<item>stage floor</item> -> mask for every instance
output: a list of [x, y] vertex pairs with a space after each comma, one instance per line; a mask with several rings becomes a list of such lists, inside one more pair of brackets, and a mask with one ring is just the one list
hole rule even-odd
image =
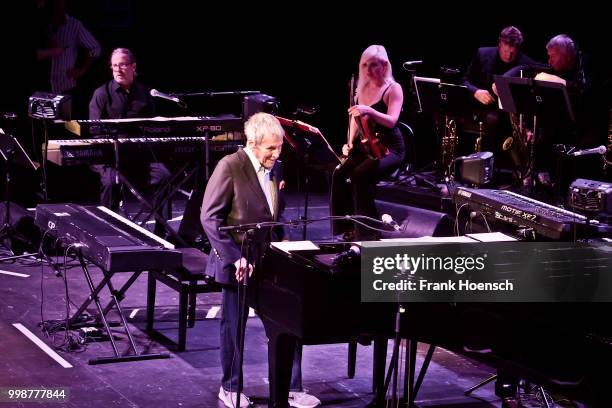
[[[219, 340], [220, 293], [200, 294], [197, 299], [197, 320], [194, 328], [188, 329], [186, 351], [176, 352], [171, 342], [152, 339], [145, 333], [146, 273], [142, 274], [127, 293], [122, 306], [140, 352], [169, 353], [171, 358], [97, 365], [88, 365], [89, 359], [113, 355], [110, 341], [91, 342], [77, 350], [57, 352], [55, 359], [40, 346], [46, 345], [52, 348], [65, 342], [64, 332], [58, 332], [55, 337], [46, 337], [39, 324], [42, 320], [63, 319], [66, 315], [66, 289], [64, 280], [49, 267], [32, 260], [0, 264], [0, 389], [64, 388], [69, 393], [65, 407], [223, 407], [217, 398], [220, 383]], [[347, 344], [305, 346], [303, 357], [303, 382], [306, 389], [320, 398], [326, 407], [363, 407], [372, 400], [371, 387], [372, 346], [358, 346], [356, 377], [347, 379]], [[493, 383], [484, 386], [469, 397], [462, 394], [466, 389], [495, 373], [494, 369], [442, 349], [437, 350], [417, 399], [420, 407], [500, 407], [502, 402], [494, 395]], [[248, 318], [244, 366], [246, 394], [254, 398], [255, 406], [267, 406], [268, 377], [266, 336], [260, 320], [254, 315]], [[158, 284], [155, 328], [175, 342], [178, 332], [178, 297], [176, 292]], [[80, 268], [74, 267], [64, 272], [72, 313], [88, 296], [87, 286]], [[326, 195], [312, 195], [309, 201], [309, 217], [322, 217], [328, 215], [329, 207]], [[331, 239], [328, 222], [310, 225], [307, 236], [313, 240]], [[291, 219], [303, 214], [303, 197], [299, 195], [289, 196], [286, 218]], [[128, 343], [124, 333], [115, 327], [120, 353], [128, 352]], [[418, 351], [417, 370], [422, 361], [428, 346], [421, 344]], [[117, 274], [113, 281], [118, 288], [129, 274]], [[302, 229], [290, 231], [293, 239], [301, 239]], [[3, 402], [0, 397], [0, 406], [23, 406], [13, 402]], [[91, 268], [95, 281], [100, 279], [101, 271]], [[53, 402], [46, 402], [37, 406], [59, 406]], [[108, 293], [103, 291], [102, 300], [108, 300]], [[179, 203], [174, 211], [182, 212]], [[89, 310], [93, 315], [95, 308], [90, 306]]]

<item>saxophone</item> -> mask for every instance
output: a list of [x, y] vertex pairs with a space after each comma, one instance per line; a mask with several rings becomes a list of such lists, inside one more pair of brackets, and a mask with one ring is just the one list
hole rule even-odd
[[483, 130], [483, 122], [479, 120], [479, 132], [478, 136], [475, 141], [474, 150], [475, 154], [482, 151], [482, 141], [484, 133]]
[[523, 127], [522, 118], [517, 114], [510, 114], [510, 118], [512, 129], [512, 135], [505, 139], [502, 145], [502, 150], [508, 152], [513, 163], [519, 179], [523, 179], [529, 176], [530, 170], [530, 148], [527, 136], [527, 129]]

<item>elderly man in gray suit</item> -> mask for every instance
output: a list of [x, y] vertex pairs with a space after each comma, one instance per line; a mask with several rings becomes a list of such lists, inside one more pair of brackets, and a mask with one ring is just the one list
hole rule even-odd
[[[237, 332], [239, 325], [243, 331], [247, 322], [244, 317], [239, 324], [239, 309], [238, 285], [244, 278], [246, 273], [253, 273], [253, 266], [243, 257], [242, 249], [243, 233], [219, 231], [221, 226], [273, 221], [277, 221], [282, 211], [282, 199], [279, 188], [280, 165], [277, 161], [282, 149], [284, 131], [278, 120], [272, 115], [265, 113], [256, 113], [245, 124], [247, 147], [221, 159], [206, 186], [201, 213], [201, 221], [212, 248], [206, 272], [222, 285], [222, 316], [220, 324], [220, 347], [223, 376], [218, 398], [228, 407], [246, 407], [251, 403], [244, 394], [236, 395], [239, 377]], [[320, 400], [302, 391], [301, 376], [301, 346], [297, 346], [295, 356], [288, 404], [294, 407], [308, 408], [320, 405]], [[284, 230], [263, 228], [258, 229], [251, 242], [249, 259], [258, 259], [269, 242], [282, 239]]]

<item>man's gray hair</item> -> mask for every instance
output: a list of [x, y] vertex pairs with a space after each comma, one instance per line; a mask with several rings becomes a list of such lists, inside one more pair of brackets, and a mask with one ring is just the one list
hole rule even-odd
[[559, 50], [564, 53], [574, 58], [577, 54], [577, 50], [576, 46], [574, 42], [568, 35], [564, 34], [559, 34], [551, 39], [547, 44], [546, 48], [549, 49], [553, 48]]
[[248, 141], [253, 141], [255, 145], [260, 145], [265, 135], [278, 137], [282, 139], [285, 133], [278, 119], [274, 116], [267, 113], [261, 112], [253, 115], [245, 122], [244, 129]]
[[111, 59], [115, 54], [125, 54], [129, 57], [130, 61], [131, 64], [136, 63], [136, 59], [133, 53], [130, 49], [126, 48], [116, 48], [112, 51], [111, 55]]

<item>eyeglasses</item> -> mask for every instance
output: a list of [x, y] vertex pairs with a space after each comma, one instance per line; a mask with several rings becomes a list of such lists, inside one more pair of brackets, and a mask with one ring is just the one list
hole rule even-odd
[[117, 64], [110, 64], [110, 68], [113, 69], [118, 69], [123, 70], [132, 65], [131, 63], [121, 63]]

